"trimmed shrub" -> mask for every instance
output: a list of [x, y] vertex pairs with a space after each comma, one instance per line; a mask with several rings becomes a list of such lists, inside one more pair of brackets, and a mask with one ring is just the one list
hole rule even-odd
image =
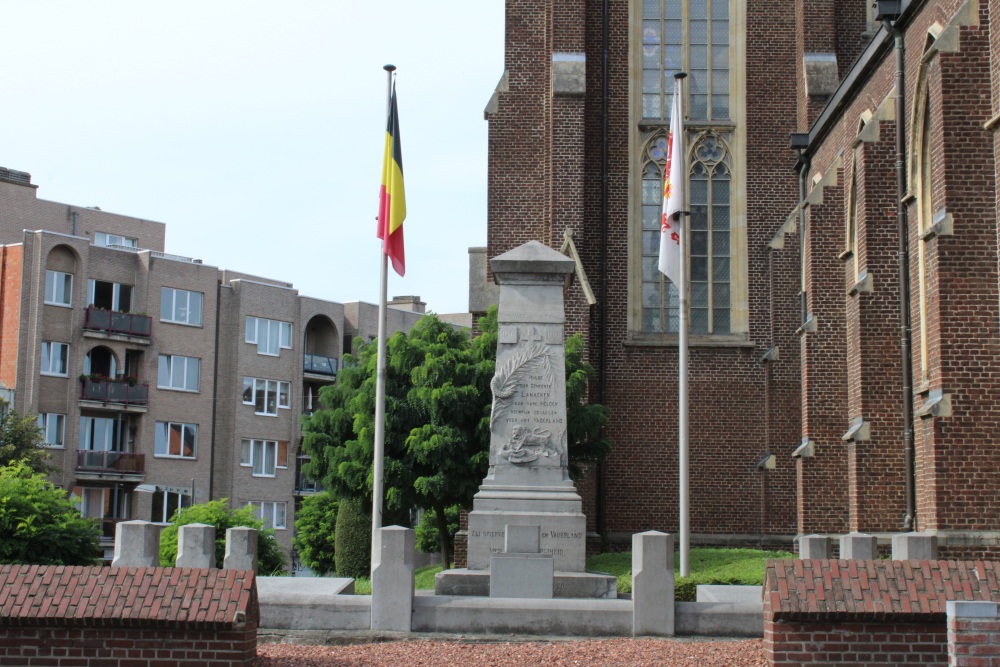
[[336, 571], [335, 555], [336, 551], [336, 542], [335, 538], [338, 507], [338, 501], [330, 492], [326, 491], [304, 499], [300, 510], [296, 513], [294, 545], [301, 563], [318, 575], [325, 575]]
[[338, 576], [356, 578], [370, 576], [371, 564], [371, 518], [365, 513], [362, 501], [351, 498], [344, 498], [339, 501], [335, 533], [335, 554], [336, 572]]
[[160, 545], [160, 562], [163, 567], [175, 567], [178, 545], [178, 526], [196, 523], [214, 525], [216, 530], [215, 551], [216, 567], [222, 568], [224, 559], [226, 530], [235, 527], [248, 527], [258, 530], [258, 572], [262, 575], [284, 574], [287, 563], [286, 557], [280, 548], [271, 529], [263, 529], [261, 520], [257, 519], [250, 507], [231, 509], [228, 505], [228, 499], [224, 498], [179, 509], [170, 519], [171, 523], [161, 532]]

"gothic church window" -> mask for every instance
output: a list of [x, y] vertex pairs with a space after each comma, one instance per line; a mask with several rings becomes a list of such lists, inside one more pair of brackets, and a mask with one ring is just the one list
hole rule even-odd
[[641, 14], [639, 35], [633, 36], [632, 47], [642, 61], [641, 81], [634, 81], [634, 145], [632, 226], [630, 330], [640, 337], [678, 333], [678, 289], [657, 270], [663, 180], [675, 74], [681, 70], [690, 74], [684, 83], [685, 128], [689, 147], [688, 164], [688, 273], [690, 284], [690, 331], [693, 335], [725, 336], [746, 334], [746, 247], [744, 177], [744, 91], [737, 81], [742, 79], [742, 51], [736, 47], [741, 41], [745, 0], [633, 0], [633, 11]]

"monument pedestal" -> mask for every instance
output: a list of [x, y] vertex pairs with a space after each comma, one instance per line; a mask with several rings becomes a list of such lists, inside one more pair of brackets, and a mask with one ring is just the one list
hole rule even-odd
[[491, 260], [494, 278], [500, 284], [496, 373], [491, 383], [493, 406], [490, 421], [490, 469], [474, 499], [473, 509], [468, 518], [467, 569], [442, 572], [436, 579], [436, 593], [456, 595], [489, 595], [489, 566], [493, 556], [504, 552], [505, 526], [536, 526], [539, 530], [541, 553], [553, 556], [555, 597], [616, 597], [615, 577], [584, 573], [587, 535], [581, 500], [568, 473], [568, 429], [566, 407], [563, 289], [576, 266], [572, 260], [534, 240]]

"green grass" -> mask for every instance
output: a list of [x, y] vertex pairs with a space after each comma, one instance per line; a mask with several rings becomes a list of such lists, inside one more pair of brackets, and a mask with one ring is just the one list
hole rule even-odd
[[[435, 575], [443, 569], [440, 565], [432, 565], [419, 568], [415, 571], [415, 585], [416, 589], [427, 590], [433, 590]], [[355, 581], [355, 594], [362, 595], [371, 595], [371, 583], [369, 578], [357, 578]]]
[[[794, 553], [745, 549], [693, 548], [690, 552], [691, 576], [675, 580], [675, 599], [694, 601], [696, 594], [696, 586], [700, 584], [762, 585], [766, 560], [772, 558], [795, 558]], [[631, 593], [631, 552], [601, 554], [587, 558], [586, 565], [588, 571], [608, 573], [617, 576], [619, 593]], [[679, 572], [679, 556], [675, 553], [675, 573]]]
[[[696, 596], [696, 586], [700, 584], [762, 585], [766, 560], [772, 558], [796, 558], [789, 552], [748, 549], [692, 548], [690, 554], [691, 576], [683, 578], [678, 577], [675, 582], [675, 599], [683, 601], [693, 601]], [[632, 584], [631, 577], [631, 552], [602, 553], [585, 559], [587, 571], [608, 573], [617, 577], [619, 593], [630, 593]], [[431, 565], [415, 570], [415, 589], [433, 590], [435, 574], [441, 571], [441, 565]], [[361, 595], [371, 595], [371, 584], [369, 578], [357, 578], [355, 582], [355, 593]], [[675, 573], [679, 572], [679, 556], [675, 553]]]

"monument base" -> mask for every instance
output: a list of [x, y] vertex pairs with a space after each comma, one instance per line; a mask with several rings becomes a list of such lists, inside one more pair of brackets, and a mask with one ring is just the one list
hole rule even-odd
[[[617, 581], [615, 576], [601, 573], [577, 572], [563, 572], [555, 571], [553, 579], [553, 598], [590, 598], [617, 599]], [[490, 593], [490, 572], [486, 570], [451, 569], [438, 573], [435, 578], [435, 594], [440, 595], [489, 597]]]
[[[468, 516], [467, 564], [469, 570], [489, 570], [491, 557], [505, 551], [506, 525], [540, 526], [540, 552], [552, 555], [555, 572], [583, 572], [585, 568], [586, 546], [586, 520], [580, 509], [580, 501], [560, 503], [547, 507], [548, 511], [537, 511], [537, 505], [552, 505], [553, 500], [522, 501], [518, 500], [499, 501], [495, 499], [484, 502], [482, 490], [474, 502], [474, 509]], [[554, 511], [560, 504], [565, 511]]]

